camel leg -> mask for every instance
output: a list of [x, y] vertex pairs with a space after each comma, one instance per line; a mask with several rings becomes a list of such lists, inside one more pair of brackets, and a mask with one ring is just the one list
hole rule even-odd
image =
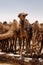
[[5, 47], [5, 40], [2, 40], [2, 51], [4, 51]]
[[30, 49], [30, 38], [28, 38], [28, 43]]
[[14, 36], [12, 42], [12, 48], [14, 53]]
[[30, 39], [29, 41], [26, 37], [26, 49], [28, 46], [28, 44], [30, 48]]
[[12, 39], [10, 39], [10, 52], [14, 51], [13, 50], [13, 48]]
[[6, 52], [8, 52], [9, 42], [8, 38], [7, 40], [6, 38]]
[[21, 39], [19, 39], [19, 46], [21, 50]]
[[43, 41], [42, 39], [41, 43], [40, 54], [43, 47]]
[[26, 39], [26, 52], [27, 54], [28, 46], [28, 39]]
[[23, 49], [24, 51], [24, 47], [25, 43], [24, 42], [25, 38], [23, 38]]
[[0, 40], [0, 50], [2, 47], [2, 40]]
[[[16, 41], [18, 40], [13, 38], [12, 49], [14, 54], [15, 52], [16, 54]], [[14, 51], [14, 49], [15, 49], [15, 50]]]
[[2, 45], [0, 46], [2, 46], [1, 50], [3, 51], [3, 45], [4, 43], [2, 39]]
[[15, 40], [13, 36], [10, 40], [10, 52], [14, 52], [14, 42]]
[[11, 47], [12, 39], [10, 37], [9, 42], [9, 52], [11, 52]]
[[5, 51], [7, 51], [6, 47], [7, 49], [7, 43], [6, 39], [4, 40], [3, 41], [3, 51], [7, 52]]
[[15, 49], [14, 54], [16, 54], [16, 45], [17, 37], [15, 40], [15, 46], [14, 44]]
[[19, 54], [21, 50], [21, 46], [22, 42], [20, 38], [19, 39]]

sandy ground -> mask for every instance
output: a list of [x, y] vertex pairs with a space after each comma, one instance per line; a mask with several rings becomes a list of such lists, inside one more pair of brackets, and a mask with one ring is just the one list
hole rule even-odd
[[[8, 62], [7, 62], [4, 60], [4, 62], [3, 61], [0, 61], [0, 65], [21, 65], [21, 64], [14, 62], [10, 59], [10, 63], [8, 59], [9, 59], [8, 57], [10, 56], [10, 58], [13, 58], [14, 59], [14, 57], [19, 57], [19, 59], [21, 59], [21, 55], [18, 54], [17, 55], [12, 53], [4, 53], [4, 52], [0, 52], [0, 56], [2, 55], [4, 59], [6, 55]], [[33, 59], [32, 58], [25, 58], [25, 62], [28, 62]], [[42, 61], [43, 61], [43, 59], [41, 59], [41, 62], [43, 63]], [[42, 50], [41, 53], [43, 53], [43, 48]], [[2, 59], [2, 57], [0, 57], [0, 59]], [[29, 65], [31, 65], [30, 63]], [[18, 47], [17, 47], [18, 50]], [[28, 64], [25, 64], [28, 65]], [[43, 65], [43, 64], [40, 64]], [[24, 52], [23, 53], [24, 53]], [[3, 55], [4, 55], [4, 56]], [[7, 56], [8, 56], [8, 57]]]
[[[21, 57], [22, 56], [18, 54], [17, 55], [15, 54], [9, 53], [11, 54], [7, 53], [7, 54], [3, 52], [0, 52], [0, 58], [1, 62], [0, 60], [0, 65], [22, 65], [20, 64], [19, 64], [18, 60], [17, 62], [18, 58], [17, 59], [17, 60], [15, 59], [17, 58], [13, 58], [15, 57], [20, 57], [19, 59], [20, 61]], [[33, 58], [25, 58], [25, 62], [27, 62], [27, 64], [23, 64], [26, 65], [33, 65], [28, 61], [34, 61], [31, 59]], [[43, 61], [43, 59], [38, 59], [42, 61], [39, 62], [42, 62], [41, 65], [43, 65]], [[20, 63], [22, 62], [21, 60]], [[2, 56], [2, 57], [1, 58], [1, 56]], [[29, 62], [30, 63], [28, 63], [28, 62]], [[33, 63], [34, 63], [35, 62], [33, 62]], [[38, 62], [38, 64], [39, 64], [39, 63]], [[36, 65], [37, 65], [37, 64], [36, 63]]]

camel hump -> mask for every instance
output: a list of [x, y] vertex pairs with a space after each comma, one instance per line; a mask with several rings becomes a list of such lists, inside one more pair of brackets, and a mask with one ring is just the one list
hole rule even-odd
[[14, 19], [11, 25], [11, 28], [10, 29], [14, 31], [16, 30], [17, 31], [19, 27], [19, 26], [18, 22]]

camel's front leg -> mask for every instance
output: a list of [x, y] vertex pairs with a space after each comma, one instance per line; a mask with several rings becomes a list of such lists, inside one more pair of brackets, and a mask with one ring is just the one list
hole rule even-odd
[[21, 50], [22, 39], [20, 38], [19, 38], [19, 54]]

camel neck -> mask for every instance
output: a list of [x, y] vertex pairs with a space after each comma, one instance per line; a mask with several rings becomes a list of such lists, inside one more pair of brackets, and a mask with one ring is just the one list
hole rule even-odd
[[24, 20], [22, 20], [20, 21], [21, 27], [22, 28], [24, 28]]

